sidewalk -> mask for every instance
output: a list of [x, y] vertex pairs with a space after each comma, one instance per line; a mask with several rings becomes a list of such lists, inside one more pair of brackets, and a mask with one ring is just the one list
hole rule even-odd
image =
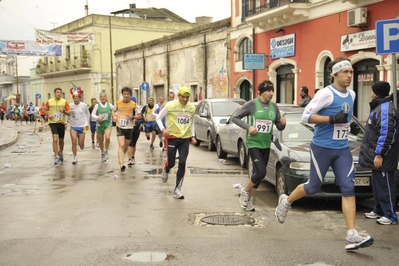
[[14, 122], [15, 121], [4, 120], [0, 125], [0, 150], [2, 150], [16, 143], [16, 142], [18, 138], [18, 129]]

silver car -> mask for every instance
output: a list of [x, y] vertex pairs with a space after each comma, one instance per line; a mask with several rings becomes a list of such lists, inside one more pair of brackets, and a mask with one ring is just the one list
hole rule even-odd
[[197, 107], [195, 113], [194, 118], [195, 130], [194, 134], [197, 140], [197, 146], [202, 142], [207, 142], [209, 151], [214, 151], [216, 148], [216, 135], [219, 130], [219, 127], [223, 125], [234, 111], [239, 108], [246, 103], [246, 100], [238, 98], [231, 98], [227, 99], [207, 99], [200, 102]]

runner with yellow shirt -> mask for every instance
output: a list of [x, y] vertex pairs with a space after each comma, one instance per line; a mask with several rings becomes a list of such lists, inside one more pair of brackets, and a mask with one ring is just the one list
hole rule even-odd
[[[181, 191], [185, 173], [186, 163], [189, 151], [189, 144], [191, 143], [195, 145], [197, 141], [194, 137], [194, 128], [193, 119], [195, 108], [193, 104], [188, 102], [191, 92], [189, 88], [185, 87], [180, 87], [178, 94], [178, 99], [166, 103], [165, 107], [161, 109], [160, 113], [157, 116], [156, 121], [159, 128], [163, 133], [165, 140], [166, 154], [167, 154], [165, 163], [162, 174], [162, 180], [165, 184], [167, 182], [170, 169], [174, 167], [176, 158], [177, 150], [179, 153], [179, 157], [178, 170], [176, 176], [176, 185], [172, 196], [178, 199], [184, 199], [184, 196]], [[165, 116], [165, 126], [162, 121], [162, 120]]]

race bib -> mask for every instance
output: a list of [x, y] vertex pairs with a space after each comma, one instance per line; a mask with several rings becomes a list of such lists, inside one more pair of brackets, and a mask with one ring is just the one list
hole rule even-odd
[[177, 114], [177, 124], [180, 125], [188, 125], [190, 122], [190, 116], [188, 115], [183, 114], [179, 114], [178, 116]]
[[341, 123], [343, 124], [336, 123], [338, 124], [334, 124], [334, 132], [333, 139], [336, 140], [343, 140], [348, 139], [349, 132], [349, 128], [350, 128], [348, 123]]
[[53, 118], [56, 120], [61, 120], [63, 116], [62, 113], [56, 112], [54, 113], [53, 114]]
[[103, 121], [108, 120], [108, 113], [104, 113], [99, 115], [103, 120]]
[[119, 123], [121, 127], [124, 127], [129, 125], [129, 122], [130, 120], [126, 118], [120, 118]]
[[272, 128], [272, 121], [268, 120], [266, 120], [256, 119], [255, 126], [255, 127], [258, 131], [258, 133], [270, 133]]

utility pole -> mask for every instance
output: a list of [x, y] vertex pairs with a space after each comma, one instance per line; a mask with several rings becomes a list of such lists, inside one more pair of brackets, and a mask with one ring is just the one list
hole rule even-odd
[[111, 16], [109, 16], [109, 33], [110, 51], [110, 72], [111, 78], [111, 88], [112, 104], [115, 104], [114, 99], [114, 92], [113, 75], [113, 59], [112, 42], [111, 25]]
[[16, 67], [16, 87], [17, 91], [16, 102], [18, 105], [20, 102], [19, 86], [18, 68], [18, 60], [17, 55], [15, 55]]

